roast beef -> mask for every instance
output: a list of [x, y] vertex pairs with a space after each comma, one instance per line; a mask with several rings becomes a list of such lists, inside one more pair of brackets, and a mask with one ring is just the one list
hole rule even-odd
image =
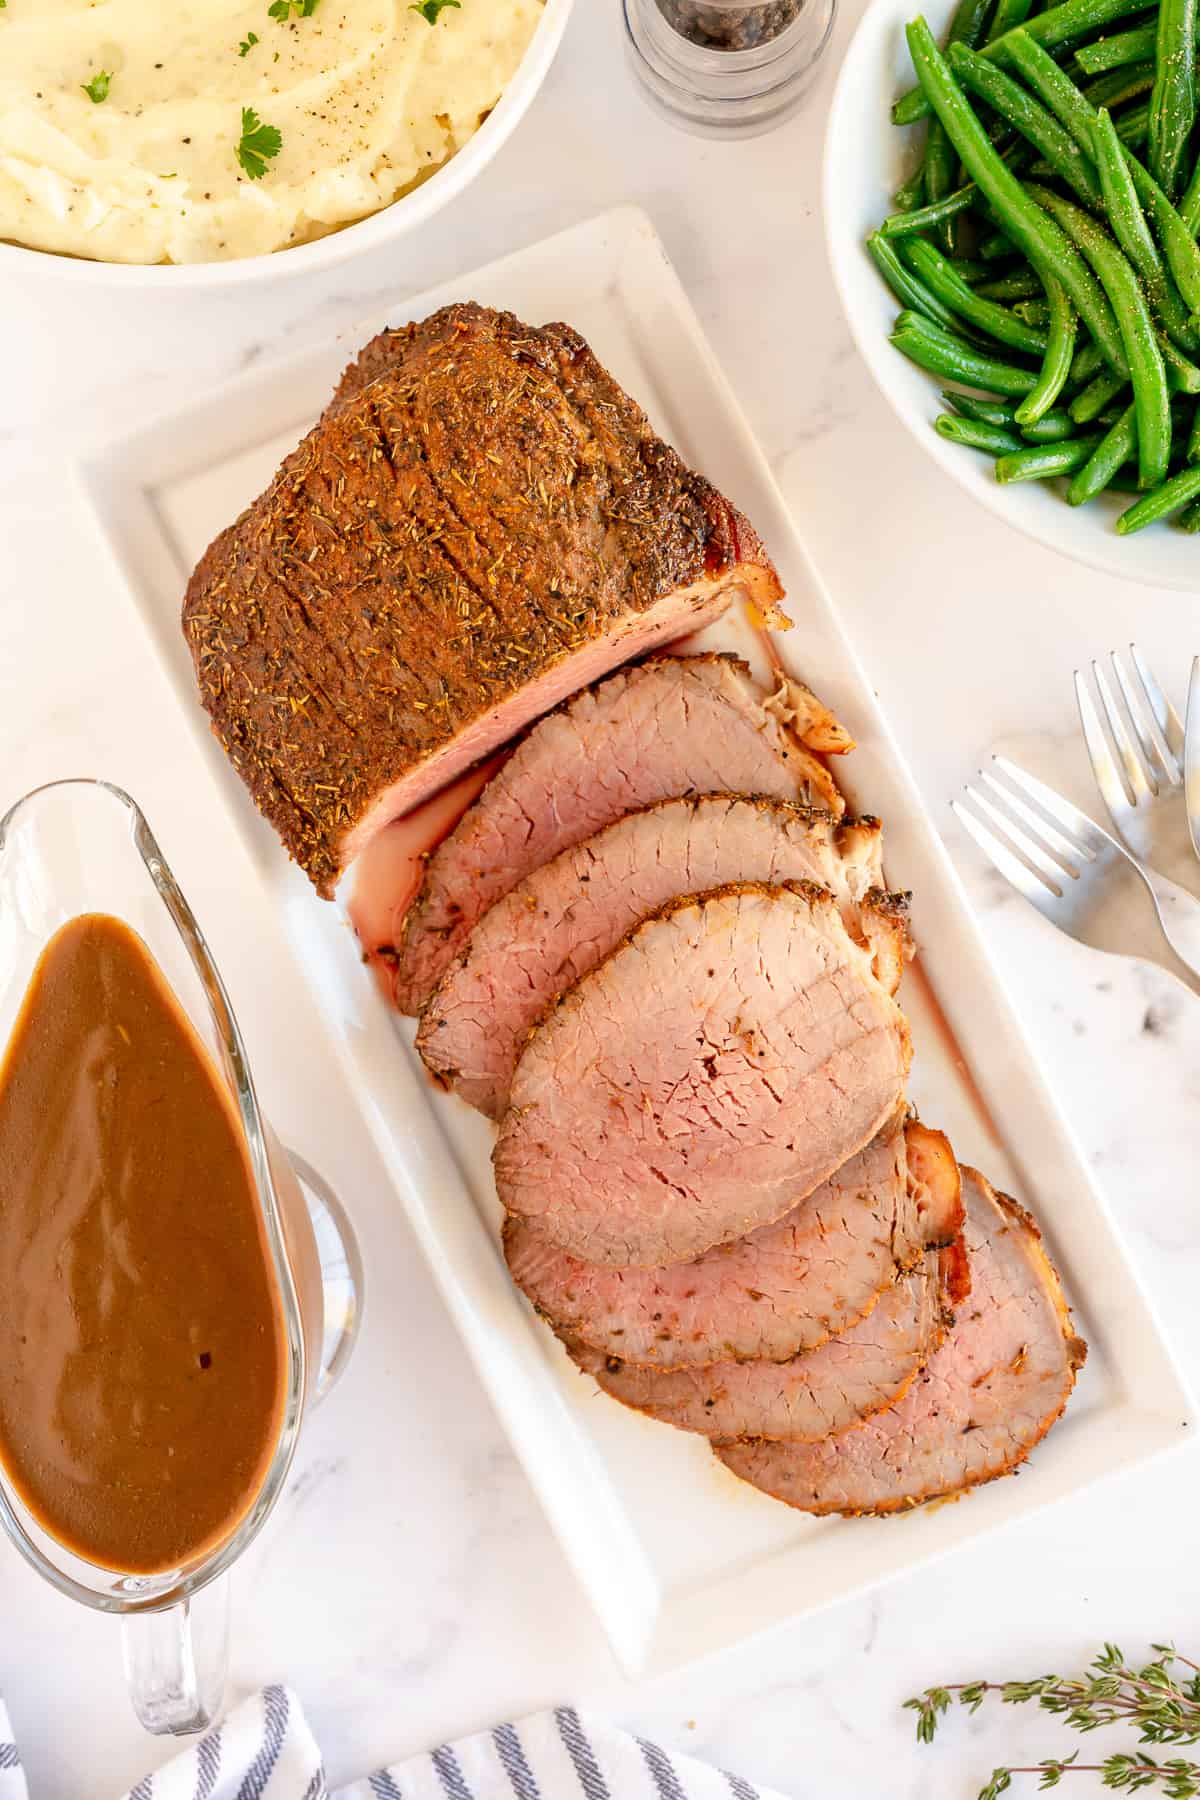
[[506, 1209], [534, 1221], [549, 1240], [588, 1261], [616, 1266], [655, 1266], [686, 1260], [779, 1218], [871, 1140], [900, 1101], [911, 1057], [908, 1028], [898, 1006], [873, 974], [868, 953], [850, 939], [829, 891], [811, 884], [768, 886], [748, 883], [673, 902], [570, 990], [531, 1036], [518, 1064], [493, 1157], [500, 1198]]
[[581, 338], [562, 324], [528, 327], [509, 314], [464, 303], [376, 339], [345, 378], [334, 402], [254, 504], [209, 547], [188, 585], [182, 616], [201, 695], [215, 730], [256, 803], [323, 895], [378, 828], [412, 808], [565, 697], [620, 663], [714, 620], [739, 588], [751, 591], [760, 613], [778, 625], [779, 579], [748, 521], [653, 433], [643, 412], [606, 373]]
[[881, 1297], [866, 1318], [819, 1348], [783, 1363], [772, 1361], [727, 1362], [670, 1372], [623, 1362], [576, 1342], [566, 1344], [572, 1359], [613, 1398], [662, 1422], [721, 1441], [748, 1435], [770, 1440], [812, 1441], [845, 1430], [900, 1399], [941, 1342], [951, 1319], [942, 1291], [938, 1252], [928, 1252], [916, 1269], [900, 1277]]
[[[444, 975], [423, 1013], [416, 1044], [430, 1070], [468, 1102], [497, 1119], [506, 1107], [512, 1074], [526, 1036], [556, 997], [602, 960], [638, 922], [673, 898], [740, 880], [771, 882], [811, 879], [833, 890], [852, 936], [866, 942], [863, 919], [870, 914], [876, 973], [893, 992], [903, 965], [905, 934], [902, 903], [895, 905], [879, 892], [878, 833], [839, 826], [830, 815], [776, 802], [726, 795], [668, 801], [627, 816], [532, 872], [489, 910], [475, 927], [461, 956]], [[848, 859], [840, 851], [844, 837], [853, 843]]]
[[1057, 1276], [1032, 1220], [1015, 1202], [995, 1192], [978, 1172], [964, 1168], [967, 1244], [972, 1273], [971, 1297], [958, 1312], [954, 1329], [901, 1402], [866, 1423], [814, 1445], [781, 1445], [749, 1440], [720, 1447], [719, 1454], [733, 1473], [792, 1505], [812, 1513], [890, 1513], [961, 1491], [1016, 1469], [1061, 1414], [1087, 1350], [1075, 1333]]
[[430, 860], [421, 895], [405, 918], [394, 982], [396, 1002], [402, 1011], [418, 1012], [484, 912], [530, 872], [629, 812], [672, 797], [730, 791], [841, 808], [842, 801], [823, 764], [769, 711], [744, 662], [724, 654], [686, 658], [661, 657], [611, 676], [537, 724]]
[[[660, 1269], [614, 1269], [587, 1264], [552, 1245], [529, 1222], [509, 1217], [504, 1226], [504, 1247], [512, 1277], [558, 1332], [625, 1362], [672, 1369], [754, 1358], [784, 1361], [820, 1345], [865, 1317], [898, 1275], [914, 1265], [925, 1245], [952, 1245], [962, 1227], [958, 1167], [944, 1138], [911, 1120], [902, 1130], [902, 1108], [863, 1150], [781, 1220], [689, 1262]], [[914, 1180], [913, 1162], [924, 1169]]]

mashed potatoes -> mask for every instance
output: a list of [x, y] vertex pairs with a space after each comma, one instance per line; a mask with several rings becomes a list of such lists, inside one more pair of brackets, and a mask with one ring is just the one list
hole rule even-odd
[[[0, 236], [23, 245], [96, 259], [134, 263], [191, 262], [257, 255], [304, 241], [385, 206], [461, 148], [509, 82], [539, 20], [543, 0], [468, 0], [441, 8], [432, 24], [404, 0], [297, 0], [284, 21], [270, 13], [268, 0], [9, 0], [0, 14]], [[264, 172], [255, 180], [237, 158], [247, 109], [252, 109], [276, 153], [246, 162]]]

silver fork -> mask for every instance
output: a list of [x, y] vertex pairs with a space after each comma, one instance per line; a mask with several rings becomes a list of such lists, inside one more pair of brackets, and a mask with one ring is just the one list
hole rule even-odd
[[992, 756], [996, 773], [980, 771], [981, 787], [967, 786], [970, 807], [957, 801], [950, 802], [960, 823], [996, 868], [1051, 923], [1080, 942], [1108, 953], [1156, 963], [1200, 997], [1200, 975], [1173, 950], [1162, 926], [1158, 878], [1142, 867], [1112, 836], [1064, 798], [1001, 755]]
[[1195, 894], [1200, 894], [1200, 881], [1189, 833], [1183, 781], [1184, 728], [1175, 710], [1135, 645], [1130, 645], [1129, 667], [1115, 651], [1109, 658], [1123, 707], [1099, 662], [1092, 662], [1092, 681], [1099, 700], [1099, 710], [1084, 672], [1076, 670], [1074, 680], [1081, 723], [1094, 775], [1117, 834], [1136, 858]]

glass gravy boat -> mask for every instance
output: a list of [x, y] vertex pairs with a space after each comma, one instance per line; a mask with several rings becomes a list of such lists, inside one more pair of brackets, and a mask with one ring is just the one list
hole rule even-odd
[[284, 1487], [306, 1408], [330, 1389], [353, 1346], [361, 1308], [362, 1278], [353, 1237], [337, 1202], [306, 1164], [285, 1154], [260, 1112], [239, 1029], [206, 942], [139, 808], [125, 791], [102, 781], [81, 779], [50, 784], [25, 795], [0, 820], [0, 1047], [8, 1042], [42, 950], [58, 928], [82, 913], [107, 913], [121, 920], [141, 938], [202, 1042], [240, 1120], [283, 1320], [286, 1382], [282, 1423], [274, 1454], [252, 1505], [225, 1539], [189, 1564], [157, 1575], [130, 1575], [100, 1568], [65, 1549], [34, 1518], [0, 1466], [0, 1523], [23, 1558], [61, 1594], [123, 1620], [126, 1674], [135, 1711], [147, 1731], [182, 1734], [206, 1728], [220, 1708], [226, 1674], [227, 1594], [225, 1586], [206, 1595], [196, 1618], [196, 1598], [228, 1570], [260, 1531]]

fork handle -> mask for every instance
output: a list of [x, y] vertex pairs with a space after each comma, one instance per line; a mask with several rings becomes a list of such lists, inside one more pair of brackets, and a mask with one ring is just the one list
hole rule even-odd
[[[1191, 896], [1141, 864], [1140, 872], [1153, 897], [1166, 946], [1163, 956], [1159, 960], [1162, 966], [1193, 992], [1200, 996], [1200, 907]], [[1188, 906], [1187, 922], [1191, 928], [1184, 935], [1186, 946], [1180, 940], [1178, 907], [1182, 896]]]
[[1156, 965], [1161, 967], [1199, 998], [1200, 996], [1200, 978], [1187, 962], [1171, 949], [1167, 948], [1161, 957], [1155, 959]]

